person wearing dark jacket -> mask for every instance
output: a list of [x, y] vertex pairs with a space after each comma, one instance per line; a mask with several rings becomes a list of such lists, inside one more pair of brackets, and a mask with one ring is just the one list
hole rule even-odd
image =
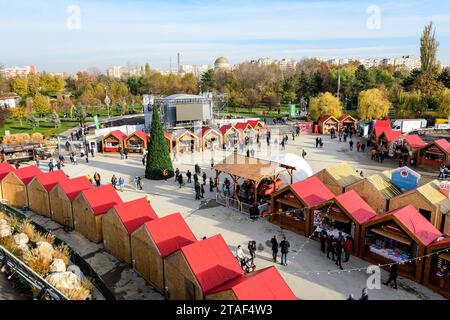
[[253, 220], [257, 220], [260, 214], [259, 208], [257, 204], [254, 204], [250, 209], [250, 218]]
[[208, 175], [204, 172], [202, 176], [203, 180], [203, 185], [206, 185], [207, 176]]
[[192, 181], [192, 174], [189, 169], [186, 174], [187, 179], [187, 183], [191, 183]]
[[[334, 241], [334, 237], [333, 236], [329, 236], [327, 239], [327, 258], [332, 260], [335, 261]], [[330, 254], [332, 254], [332, 258], [330, 258]]]
[[341, 262], [341, 258], [343, 249], [342, 243], [340, 241], [336, 241], [335, 244], [336, 259], [336, 263], [335, 263], [342, 271], [343, 269]]
[[326, 253], [327, 234], [325, 230], [321, 230], [323, 231], [320, 234], [320, 241], [321, 247], [320, 247], [321, 249], [320, 250], [324, 253]]
[[195, 182], [195, 197], [196, 195], [195, 199], [198, 200], [200, 200], [200, 196], [201, 198], [200, 194], [201, 190], [200, 189], [200, 184], [197, 182]]
[[395, 289], [399, 288], [397, 286], [398, 268], [398, 266], [399, 265], [395, 264], [391, 266], [389, 272], [389, 278], [387, 282], [383, 284], [388, 285], [389, 285], [391, 281], [394, 283], [394, 289]]
[[249, 241], [248, 246], [249, 254], [250, 252], [251, 260], [253, 261], [256, 255], [256, 241]]
[[289, 252], [290, 244], [287, 240], [286, 237], [284, 237], [280, 244], [281, 252], [281, 264], [285, 266], [287, 266], [287, 256]]
[[271, 240], [272, 249], [273, 257], [274, 262], [277, 262], [278, 249], [279, 245], [277, 240], [275, 235]]
[[368, 292], [367, 288], [365, 288], [362, 290], [362, 294], [359, 300], [364, 301], [369, 300]]

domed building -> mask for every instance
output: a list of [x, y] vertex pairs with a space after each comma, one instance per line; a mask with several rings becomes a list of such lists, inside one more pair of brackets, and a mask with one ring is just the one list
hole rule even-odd
[[220, 57], [215, 61], [214, 65], [216, 70], [229, 70], [231, 67], [228, 59], [224, 57]]

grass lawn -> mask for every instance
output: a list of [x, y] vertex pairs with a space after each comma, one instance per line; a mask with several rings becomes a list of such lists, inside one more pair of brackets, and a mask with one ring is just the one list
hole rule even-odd
[[46, 136], [55, 136], [71, 128], [76, 127], [80, 124], [77, 120], [69, 120], [61, 119], [61, 126], [58, 128], [54, 128], [53, 124], [47, 121], [40, 121], [38, 126], [34, 130], [23, 121], [23, 125], [21, 126], [19, 120], [7, 120], [4, 125], [0, 132], [0, 137], [4, 136], [6, 130], [9, 130], [11, 134], [22, 133], [26, 133], [30, 134], [35, 133], [41, 133]]
[[262, 117], [264, 112], [265, 113], [264, 117], [269, 118], [285, 117], [289, 115], [289, 106], [287, 105], [282, 104], [280, 107], [280, 111], [282, 112], [278, 113], [278, 108], [272, 108], [272, 112], [269, 112], [269, 108], [266, 106], [261, 106], [251, 109], [251, 111], [250, 112], [248, 108], [243, 108], [239, 107], [235, 108], [230, 107], [228, 112], [232, 115], [236, 116], [249, 117]]

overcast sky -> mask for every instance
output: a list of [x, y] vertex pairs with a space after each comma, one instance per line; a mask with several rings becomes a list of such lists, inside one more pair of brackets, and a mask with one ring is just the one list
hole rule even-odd
[[254, 1], [236, 0], [150, 0], [146, 1], [128, 0], [13, 0], [0, 0], [0, 64], [7, 66], [36, 64], [39, 70], [54, 72], [85, 70], [91, 67], [96, 67], [103, 71], [110, 65], [149, 64], [154, 68], [168, 70], [171, 56], [174, 67], [178, 51], [183, 64], [213, 64], [216, 57], [223, 56], [229, 58], [232, 64], [261, 57], [301, 59], [305, 57], [342, 58], [360, 58], [400, 56], [411, 54], [419, 55], [419, 41], [422, 29], [430, 20], [434, 21], [440, 43], [439, 58], [444, 64], [450, 64], [450, 1], [384, 0], [361, 1], [261, 0]]

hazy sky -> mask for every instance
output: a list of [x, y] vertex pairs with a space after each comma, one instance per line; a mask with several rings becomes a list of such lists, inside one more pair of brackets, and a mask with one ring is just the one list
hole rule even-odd
[[108, 66], [115, 64], [121, 65], [150, 63], [153, 68], [169, 69], [170, 56], [175, 66], [177, 52], [181, 53], [183, 64], [212, 64], [219, 55], [229, 58], [232, 64], [260, 57], [300, 59], [306, 57], [350, 57], [361, 58], [395, 56], [411, 54], [419, 55], [419, 40], [423, 27], [431, 20], [435, 22], [440, 43], [439, 59], [446, 64], [450, 64], [450, 1], [386, 0], [356, 1], [266, 0], [251, 1], [239, 0], [152, 0], [146, 1], [126, 0], [0, 0], [0, 64], [7, 66], [36, 64], [39, 70], [54, 72], [84, 70], [91, 67], [96, 67], [104, 71]]

